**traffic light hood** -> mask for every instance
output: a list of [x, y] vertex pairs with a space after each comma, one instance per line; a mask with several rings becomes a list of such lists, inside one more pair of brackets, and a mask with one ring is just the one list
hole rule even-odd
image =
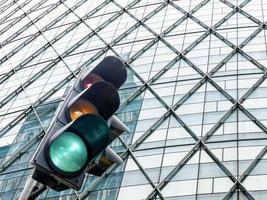
[[99, 81], [95, 83], [90, 87], [85, 90], [79, 95], [69, 102], [67, 109], [67, 114], [69, 118], [69, 121], [73, 120], [72, 116], [76, 113], [78, 117], [83, 114], [90, 113], [98, 114], [106, 120], [107, 120], [116, 112], [119, 107], [120, 103], [120, 100], [118, 92], [116, 88], [111, 84], [105, 81]]
[[126, 80], [127, 76], [127, 71], [125, 65], [119, 58], [112, 56], [107, 56], [91, 71], [85, 75], [82, 79], [81, 84], [81, 88], [85, 89], [87, 84], [89, 86], [93, 83], [102, 79], [103, 80], [108, 82], [115, 86], [117, 89], [121, 87]]

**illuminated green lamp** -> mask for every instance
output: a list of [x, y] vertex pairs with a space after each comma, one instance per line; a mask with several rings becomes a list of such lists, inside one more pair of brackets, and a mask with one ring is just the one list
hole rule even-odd
[[105, 120], [101, 117], [97, 115], [93, 114], [85, 114], [74, 121], [70, 123], [68, 127], [64, 127], [64, 130], [60, 130], [54, 135], [49, 139], [49, 144], [46, 151], [47, 153], [47, 159], [52, 168], [60, 173], [71, 176], [79, 173], [86, 167], [88, 163], [92, 160], [108, 146], [109, 140], [109, 129]]
[[59, 170], [69, 173], [74, 173], [79, 171], [84, 167], [87, 162], [88, 155], [86, 146], [83, 140], [78, 136], [71, 132], [65, 131], [54, 140], [50, 145], [49, 150], [49, 154], [51, 161], [55, 167], [56, 166]]

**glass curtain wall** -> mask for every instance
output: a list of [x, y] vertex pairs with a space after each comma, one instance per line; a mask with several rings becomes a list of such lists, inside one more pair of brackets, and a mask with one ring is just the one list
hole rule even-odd
[[267, 1], [261, 0], [93, 0], [0, 0], [0, 200], [17, 199], [32, 171], [32, 167], [29, 163], [34, 152], [49, 126], [50, 122], [62, 104], [68, 90], [83, 68], [91, 69], [107, 55], [113, 55], [121, 58], [127, 66], [128, 80], [120, 90], [121, 105], [116, 115], [130, 128], [131, 133], [122, 135], [112, 143], [111, 147], [123, 157], [123, 164], [111, 167], [103, 177], [96, 177], [88, 175], [80, 191], [67, 190], [62, 192], [47, 190], [38, 199], [51, 199], [138, 200], [145, 199], [188, 200], [227, 199], [234, 200], [267, 199], [267, 67], [267, 46], [266, 39]]

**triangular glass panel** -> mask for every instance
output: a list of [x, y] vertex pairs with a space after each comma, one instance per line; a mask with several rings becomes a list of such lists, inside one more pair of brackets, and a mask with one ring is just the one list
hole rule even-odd
[[248, 18], [243, 15], [239, 13], [238, 14], [238, 41], [237, 39], [238, 45], [242, 44], [242, 42], [252, 35], [259, 27], [260, 26]]
[[150, 132], [149, 131], [135, 132], [134, 137], [134, 139], [135, 141], [140, 138], [144, 136], [144, 134], [150, 133], [147, 135], [145, 140], [135, 149], [140, 150], [141, 150], [153, 148], [161, 148], [166, 145], [165, 144], [168, 130], [167, 131], [168, 124], [168, 120], [170, 119], [166, 119], [161, 125], [154, 130]]
[[[58, 56], [57, 52], [52, 48], [48, 48], [44, 50], [43, 53], [41, 53], [36, 59], [35, 57], [35, 62], [39, 62], [43, 61], [41, 62], [47, 61], [51, 61], [52, 59], [56, 59]], [[22, 56], [22, 55], [18, 54], [16, 54], [13, 58], [15, 61], [17, 57], [18, 59], [19, 57], [17, 56], [21, 56]], [[21, 58], [22, 58], [25, 56], [24, 54], [23, 57], [21, 57], [20, 58], [20, 61], [21, 61]], [[16, 65], [20, 63], [14, 63]]]
[[[120, 37], [128, 30], [135, 25], [137, 21], [126, 13], [120, 17], [113, 23], [109, 24], [111, 25], [109, 33], [114, 33], [114, 34], [110, 39], [112, 40], [109, 40], [110, 42], [115, 39]], [[106, 31], [105, 33], [107, 33]], [[108, 33], [107, 35], [109, 35]], [[114, 30], [115, 29], [117, 30]]]
[[[263, 19], [267, 19], [264, 17], [267, 17], [266, 13], [264, 12], [266, 8], [266, 5], [261, 3], [263, 2], [260, 0], [254, 0], [253, 2], [249, 1], [246, 5], [246, 6], [243, 7], [242, 10], [255, 17], [259, 20], [263, 21], [262, 22], [266, 21]], [[251, 9], [252, 8], [254, 9]]]
[[[234, 183], [231, 180], [221, 168], [220, 163], [216, 163], [205, 150], [201, 149], [200, 153], [199, 168], [199, 172], [197, 188], [197, 193], [199, 198], [202, 199], [211, 198], [209, 197], [216, 199], [223, 199], [223, 197], [230, 189]], [[218, 159], [220, 159], [222, 151], [212, 151], [213, 155]]]
[[[37, 79], [33, 81], [32, 82], [30, 85], [24, 88], [25, 93], [27, 96], [28, 100], [32, 103], [33, 103], [38, 100], [39, 97], [44, 94], [48, 92], [54, 87], [61, 81], [63, 81], [71, 72], [63, 62], [59, 62], [56, 66], [54, 66], [48, 71], [42, 75], [42, 78]], [[57, 80], [58, 82], [55, 82], [54, 76], [55, 77], [57, 77]], [[63, 87], [58, 89], [62, 90], [65, 86]], [[39, 88], [37, 91], [36, 88], [39, 87]], [[54, 93], [56, 91], [55, 89]], [[60, 74], [61, 76], [58, 75]]]
[[[164, 187], [161, 192], [163, 196], [167, 199], [177, 199], [182, 196], [185, 196], [190, 197], [193, 199], [196, 195], [197, 179], [196, 181], [197, 170], [195, 169], [191, 169], [194, 167], [190, 167], [190, 170], [187, 169], [187, 166], [185, 166], [179, 173], [183, 174], [184, 178], [184, 179], [180, 180], [177, 178], [175, 178]], [[186, 179], [187, 178], [191, 177], [190, 178], [192, 179]]]
[[[214, 196], [215, 198], [218, 194], [222, 196], [232, 187], [233, 183], [226, 175], [222, 170], [202, 148], [196, 152], [183, 167], [182, 169], [175, 174], [166, 186], [162, 191], [164, 197], [177, 197], [186, 195], [190, 195], [192, 197], [196, 195], [196, 191], [199, 196], [209, 197]], [[174, 157], [172, 159], [168, 158], [169, 162], [172, 162], [176, 160], [175, 164], [178, 164], [177, 159], [180, 155], [177, 153], [172, 153]], [[171, 171], [166, 166], [161, 173], [167, 175], [166, 171]], [[165, 154], [166, 157], [170, 155]]]
[[93, 36], [89, 39], [84, 42], [76, 49], [74, 53], [82, 52], [87, 53], [87, 52], [84, 52], [89, 49], [91, 50], [89, 52], [91, 52], [95, 50], [99, 50], [98, 51], [102, 48], [106, 46], [104, 42], [100, 40], [100, 38], [95, 35]]
[[[30, 116], [29, 114], [24, 124], [23, 125], [22, 130], [27, 130], [29, 133], [31, 129], [37, 129], [37, 127], [39, 131], [42, 130], [42, 127], [47, 131], [54, 116], [57, 109], [60, 109], [58, 101], [50, 101], [49, 104], [42, 104], [37, 107], [35, 107], [35, 113], [33, 110]], [[36, 136], [36, 133], [30, 133], [34, 136]], [[40, 124], [41, 122], [41, 126]]]
[[107, 6], [103, 6], [105, 7], [103, 8], [97, 12], [92, 16], [90, 16], [90, 17], [86, 19], [86, 23], [90, 25], [91, 28], [95, 29], [100, 26], [100, 25], [105, 23], [107, 21], [113, 16], [114, 16], [114, 13], [110, 12], [112, 13], [100, 14], [98, 13], [102, 12], [106, 12], [105, 11], [107, 8]]
[[166, 142], [166, 146], [179, 145], [191, 145], [197, 142], [192, 138], [196, 135], [191, 136], [183, 126], [172, 116], [171, 116], [169, 120], [169, 126], [167, 132]]
[[[103, 12], [107, 12], [107, 11], [111, 13], [115, 13], [120, 11], [121, 10], [120, 7], [115, 4], [116, 3], [111, 2], [109, 3], [105, 6], [105, 8], [106, 9], [101, 9], [101, 12], [103, 10]], [[97, 15], [99, 15], [101, 14], [97, 12]]]
[[[162, 162], [162, 167], [160, 177], [160, 181], [163, 181], [167, 177], [169, 176], [171, 171], [173, 171], [170, 181], [177, 181], [188, 180], [197, 179], [198, 164], [199, 156], [199, 150], [195, 152], [191, 151], [195, 144], [190, 144], [192, 145], [184, 145], [178, 146], [180, 145], [174, 146], [166, 147], [164, 151], [164, 154]], [[175, 167], [182, 161], [185, 156], [189, 156], [189, 161], [186, 163], [187, 164], [183, 163], [183, 167], [177, 174], [177, 171], [174, 172]]]
[[[208, 140], [206, 144], [211, 150], [215, 154], [221, 155], [217, 156], [221, 162], [225, 165], [232, 174], [236, 176], [240, 176], [248, 167], [267, 143], [265, 140], [267, 139], [267, 135], [253, 122], [248, 118], [241, 112], [239, 110], [235, 110], [227, 119], [226, 121], [222, 122], [220, 127], [216, 130]], [[218, 147], [218, 142], [221, 144]]]
[[194, 41], [196, 40], [202, 35], [206, 32], [206, 30], [196, 22], [189, 18], [188, 18], [184, 20], [179, 24], [179, 25], [172, 30], [164, 37], [166, 40], [167, 41], [179, 51], [181, 51], [185, 49]]
[[[22, 109], [18, 108], [20, 107], [15, 108], [15, 106], [13, 109], [12, 105], [14, 101], [12, 101], [6, 105], [8, 107], [3, 107], [1, 111], [0, 120], [1, 125], [0, 126], [0, 131], [1, 137], [4, 135], [9, 135], [10, 133], [15, 134], [17, 133], [15, 132], [9, 132], [15, 125], [21, 121], [19, 120], [23, 120], [25, 116], [24, 110], [27, 105], [21, 107]], [[6, 108], [8, 108], [8, 110], [3, 110]], [[25, 104], [27, 103], [26, 102], [24, 98]]]
[[250, 74], [254, 72], [256, 75], [256, 73], [259, 74], [264, 72], [250, 61], [245, 58], [242, 54], [238, 53], [236, 53], [230, 60], [221, 67], [220, 68], [220, 69], [213, 74], [213, 77], [220, 76], [232, 76], [238, 73], [238, 72], [241, 74]]
[[243, 50], [248, 54], [254, 59], [258, 62], [264, 66], [266, 66], [267, 62], [266, 45], [262, 45], [265, 44], [266, 44], [266, 38], [267, 40], [266, 34], [266, 30], [262, 30], [261, 32], [257, 34], [257, 37], [249, 38], [252, 40], [250, 41], [249, 41], [247, 45], [243, 47]]
[[154, 31], [158, 34], [160, 33], [162, 29], [162, 25], [164, 21], [166, 12], [168, 6], [166, 6], [158, 12], [156, 12], [156, 14], [151, 18], [146, 21], [145, 24]]
[[267, 198], [267, 193], [265, 192], [267, 189], [266, 185], [267, 186], [266, 182], [267, 178], [267, 163], [266, 148], [265, 150], [262, 158], [258, 159], [256, 163], [255, 161], [252, 166], [249, 166], [253, 168], [252, 169], [249, 174], [243, 174], [245, 175], [243, 181], [242, 179], [242, 184], [250, 193], [255, 199], [263, 199]]
[[[131, 198], [139, 200], [143, 199], [145, 195], [146, 197], [153, 189], [153, 188], [149, 183], [149, 182], [138, 166], [133, 158], [129, 157], [126, 164], [125, 171], [123, 172], [123, 176], [119, 192], [118, 197], [119, 200], [124, 200], [128, 198], [129, 198], [129, 194], [131, 194]], [[140, 157], [136, 159], [141, 161], [140, 162], [141, 166], [145, 166], [147, 165], [152, 166], [154, 162], [151, 160]], [[156, 179], [157, 179], [157, 177], [158, 171], [155, 175], [154, 169], [144, 169], [145, 173], [150, 177], [151, 175], [151, 180]]]
[[183, 104], [179, 106], [179, 108], [175, 111], [178, 116], [183, 120], [185, 124], [191, 128], [196, 135], [201, 136], [205, 135], [208, 130], [203, 128], [207, 125], [211, 126], [219, 121], [222, 116], [231, 108], [233, 104], [221, 93], [209, 83], [206, 82], [196, 90], [187, 100], [183, 101]]
[[174, 94], [175, 96], [173, 100], [172, 105], [173, 105], [179, 101], [192, 89], [200, 82], [201, 78], [195, 78], [193, 79], [177, 81], [176, 85], [175, 86], [175, 94]]
[[[119, 1], [115, 1], [122, 7], [130, 6], [128, 5], [131, 3], [133, 2], [130, 2], [122, 0], [117, 0]], [[140, 4], [134, 4], [135, 6]]]
[[218, 27], [217, 28], [217, 32], [234, 44], [237, 45], [239, 45], [245, 40], [257, 29], [259, 25], [254, 22], [238, 12], [231, 16], [231, 17]]
[[[142, 104], [141, 110], [139, 110], [139, 114], [137, 123], [136, 127], [135, 132], [144, 132], [150, 129], [154, 123], [158, 121], [167, 111], [167, 109], [163, 106], [161, 102], [159, 102], [152, 93], [148, 90], [146, 90], [145, 93]], [[134, 142], [137, 138], [138, 139], [139, 134], [138, 136], [134, 136]]]
[[149, 78], [151, 67], [152, 64], [151, 59], [153, 59], [155, 51], [155, 49], [153, 48], [151, 49], [150, 49], [140, 57], [134, 61], [133, 62], [131, 65], [134, 71], [145, 81], [147, 81]]
[[[186, 81], [190, 81], [201, 78], [201, 75], [193, 68], [186, 63], [183, 59], [179, 59], [178, 61], [173, 60], [169, 63], [164, 66], [164, 67], [169, 70], [164, 70], [160, 78], [154, 81], [155, 87], [159, 84], [173, 83], [177, 82], [177, 86], [178, 85], [185, 83]], [[161, 70], [164, 69], [163, 67]]]
[[[178, 19], [182, 17], [184, 15], [172, 6], [168, 4], [166, 7], [159, 12], [154, 15], [156, 16], [154, 16], [145, 23], [151, 28], [158, 33], [160, 33], [164, 30], [166, 29], [174, 23]], [[176, 16], [176, 17], [169, 20], [168, 16]], [[165, 19], [168, 18], [168, 20]]]
[[[46, 87], [43, 87], [41, 91], [40, 91], [36, 94], [33, 96], [29, 96], [29, 97], [33, 103], [34, 100], [37, 104], [39, 100], [37, 99], [43, 98], [49, 93], [50, 93], [49, 97], [49, 101], [53, 101], [58, 102], [60, 98], [62, 98], [63, 95], [66, 95], [66, 92], [70, 89], [71, 85], [72, 83], [73, 85], [74, 80], [70, 80], [69, 84], [62, 85], [62, 87], [58, 88], [58, 82], [53, 82], [51, 77], [50, 77], [48, 81], [51, 83], [52, 82], [54, 83], [50, 84], [44, 86]], [[52, 96], [51, 94], [50, 92], [52, 92]], [[56, 87], [57, 89], [54, 88]]]
[[176, 83], [174, 82], [167, 82], [165, 83], [155, 84], [151, 85], [151, 87], [161, 98], [168, 106], [171, 106], [173, 101], [174, 91], [175, 93], [175, 87]]
[[237, 53], [226, 63], [216, 72], [212, 75], [212, 80], [213, 80], [223, 89], [234, 98], [236, 99], [240, 99], [255, 83], [261, 77], [263, 72], [257, 67], [241, 55], [242, 54]]
[[[138, 28], [134, 30], [126, 37], [121, 40], [121, 41], [117, 43], [117, 47], [118, 49], [120, 45], [125, 45], [123, 46], [127, 48], [127, 52], [131, 52], [130, 53], [129, 57], [135, 56], [138, 51], [138, 55], [137, 57], [141, 55], [147, 50], [154, 46], [157, 43], [153, 42], [152, 43], [151, 47], [150, 45], [153, 38], [154, 40], [155, 36], [153, 34], [146, 30], [143, 26], [139, 26]], [[136, 36], [138, 38], [142, 37], [144, 39], [135, 41]], [[149, 48], [145, 47], [149, 44]], [[124, 44], [129, 43], [126, 45]]]
[[[179, 123], [173, 116], [171, 116], [164, 120], [164, 121], [160, 126], [149, 135], [148, 136], [144, 142], [137, 147], [137, 151], [138, 150], [153, 148], [161, 148], [165, 146], [182, 145], [191, 145], [195, 143], [196, 142], [191, 136]], [[135, 138], [137, 137], [138, 138], [142, 136], [145, 132], [136, 132], [135, 134]]]
[[227, 19], [229, 20], [224, 21], [218, 28], [217, 26], [218, 31], [221, 29], [228, 29], [232, 28], [237, 27], [237, 20], [238, 16], [237, 13], [235, 13], [229, 18]]
[[142, 19], [154, 10], [160, 6], [160, 4], [149, 4], [146, 2], [141, 1], [139, 2], [129, 9], [128, 11], [132, 14], [137, 18], [140, 20]]
[[[150, 179], [153, 183], [158, 183], [159, 179], [160, 172], [162, 163], [162, 159], [164, 152], [164, 148], [151, 149], [147, 148], [149, 149], [142, 149], [142, 151], [136, 150], [133, 151], [133, 155], [141, 167], [141, 168], [145, 170], [145, 171], [148, 175]], [[127, 163], [126, 170], [134, 168], [134, 170], [136, 170], [134, 166], [132, 166], [131, 162], [135, 162], [133, 158], [129, 158]]]
[[[141, 42], [141, 41], [143, 42], [143, 46], [144, 46], [148, 43], [150, 43], [148, 42], [156, 37], [155, 35], [154, 35], [144, 27], [142, 25], [138, 27], [138, 31], [135, 35], [136, 39], [137, 37], [138, 39], [139, 40], [134, 42]], [[133, 47], [132, 52], [136, 52], [141, 49], [142, 48], [140, 48], [134, 44]], [[124, 42], [123, 39], [122, 42]], [[130, 33], [129, 36], [131, 35]]]
[[[118, 44], [120, 45], [115, 44], [115, 45], [111, 47], [115, 50], [113, 51], [115, 51], [119, 54], [123, 55], [127, 55], [126, 58], [128, 59], [130, 55], [131, 49], [133, 44], [131, 43], [132, 42], [133, 42], [132, 38], [131, 41], [130, 43]], [[128, 40], [126, 38], [128, 37], [124, 38], [124, 39]]]
[[100, 10], [93, 15], [96, 16], [101, 16], [105, 15], [105, 13], [109, 12], [114, 14], [114, 12], [118, 12], [120, 9], [115, 3], [111, 2], [109, 3]]
[[138, 59], [133, 61], [133, 69], [146, 81], [150, 79], [155, 74], [160, 70], [166, 66], [174, 57], [175, 59], [176, 54], [172, 51], [164, 44], [161, 42], [159, 42], [155, 45], [154, 45], [142, 54]]
[[242, 112], [238, 109], [237, 109], [223, 122], [221, 122], [221, 126], [216, 131], [212, 133], [212, 135], [208, 140], [209, 142], [237, 140], [237, 136], [239, 140], [244, 140], [248, 138], [255, 140], [265, 139], [267, 138], [267, 134], [265, 133], [252, 121]]
[[210, 34], [212, 35], [207, 36], [204, 40], [197, 44], [196, 45], [190, 52], [186, 54], [186, 57], [195, 64], [200, 69], [205, 73], [209, 72], [215, 67], [213, 66], [217, 64], [225, 58], [232, 50], [228, 45], [215, 36], [216, 35]]
[[[1, 102], [0, 111], [0, 116], [6, 118], [6, 121], [9, 121], [12, 115], [15, 116], [22, 111], [28, 107], [31, 103], [28, 97], [25, 93], [24, 91], [16, 92], [15, 92], [17, 88], [12, 88], [7, 95], [2, 97], [0, 101]], [[1, 127], [4, 126], [5, 122], [1, 122]], [[16, 97], [14, 94], [14, 93], [17, 95]], [[5, 116], [6, 115], [8, 116]]]
[[[134, 75], [130, 76], [132, 75], [129, 76], [129, 72], [128, 74], [127, 83], [126, 81], [120, 90], [119, 88], [120, 100], [121, 104], [123, 104], [127, 101], [132, 101], [133, 99], [131, 98], [135, 98], [138, 97], [140, 93], [140, 89], [141, 87], [136, 80], [137, 79]], [[126, 104], [130, 103], [131, 102], [127, 102], [128, 103]], [[140, 82], [139, 83], [140, 85]]]
[[[218, 159], [227, 169], [227, 170], [231, 172], [235, 177], [238, 176], [238, 163], [237, 159], [238, 155], [237, 146], [237, 142], [221, 142], [219, 146], [215, 143], [210, 143], [210, 141], [215, 141], [212, 139], [216, 138], [216, 139], [220, 136], [216, 135], [219, 134], [218, 132], [222, 130], [217, 130], [219, 131], [214, 134], [217, 134], [213, 136], [212, 136], [208, 142], [206, 142], [206, 145], [210, 150]], [[224, 127], [234, 126], [233, 124], [229, 123], [224, 123], [225, 126]], [[225, 135], [220, 135], [221, 138], [225, 140], [227, 140], [226, 139], [228, 135], [223, 136]], [[234, 133], [233, 135], [229, 135], [230, 136], [237, 137], [237, 134]], [[230, 128], [234, 129], [237, 127], [232, 127]], [[231, 130], [226, 130], [229, 131]]]
[[[64, 52], [68, 52], [68, 55], [72, 53], [79, 48], [79, 44], [78, 46], [77, 43], [81, 44], [86, 43], [87, 45], [88, 37], [89, 33], [93, 33], [92, 32], [86, 25], [82, 24], [81, 24], [73, 30], [67, 33], [64, 37], [60, 39], [60, 43], [59, 41], [54, 44], [53, 47], [56, 50], [57, 54], [62, 55], [67, 54]], [[76, 36], [79, 35], [79, 37], [73, 37]], [[84, 42], [79, 42], [82, 40]], [[68, 38], [72, 38], [71, 40]], [[83, 39], [86, 38], [87, 40]]]
[[194, 16], [198, 19], [204, 23], [209, 26], [213, 26], [214, 25], [227, 14], [232, 10], [230, 7], [218, 0], [213, 0], [215, 1], [208, 1], [208, 3], [207, 3], [194, 13], [193, 16]]
[[251, 165], [256, 158], [259, 153], [265, 148], [267, 144], [266, 139], [262, 140], [264, 141], [252, 140], [251, 138], [251, 141], [241, 142], [239, 144], [238, 150], [239, 168], [239, 175], [243, 174], [247, 168]]
[[[126, 13], [123, 13], [123, 14], [114, 20], [109, 20], [109, 23], [101, 30], [97, 33], [108, 43], [110, 43], [113, 39], [119, 37], [122, 33], [123, 35], [125, 31], [136, 23], [136, 21]], [[113, 35], [109, 34], [111, 33], [115, 33]]]
[[[165, 12], [165, 17], [164, 21], [162, 25], [162, 29], [161, 30], [163, 31], [170, 27], [173, 24], [178, 20], [176, 19], [179, 19], [184, 16], [183, 15], [182, 13], [172, 6], [168, 4], [166, 14]], [[170, 16], [176, 16], [174, 17], [168, 17]]]
[[266, 79], [263, 79], [262, 83], [256, 88], [254, 88], [251, 90], [251, 94], [246, 98], [243, 104], [244, 107], [260, 122], [266, 127], [267, 126], [266, 109], [266, 93], [267, 83]]
[[[127, 93], [127, 97], [128, 97], [139, 89], [143, 84], [143, 83], [137, 75], [136, 73], [135, 75], [135, 71], [132, 67], [133, 67], [133, 64], [131, 63], [129, 63], [130, 55], [130, 52], [128, 51], [122, 51], [120, 55], [120, 60], [128, 62], [130, 66], [130, 67], [126, 66], [127, 74], [127, 78], [125, 82], [121, 87], [120, 89], [122, 93]], [[123, 99], [120, 101], [123, 102]]]
[[154, 54], [152, 59], [151, 59], [153, 63], [152, 62], [151, 70], [149, 75], [149, 79], [150, 79], [157, 73], [161, 70], [173, 60], [177, 55], [167, 46], [162, 42], [160, 40], [157, 44], [155, 53]]

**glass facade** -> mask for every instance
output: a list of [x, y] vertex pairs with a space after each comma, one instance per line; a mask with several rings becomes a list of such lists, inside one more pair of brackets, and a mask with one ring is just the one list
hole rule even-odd
[[235, 200], [267, 200], [267, 71], [267, 44], [266, 39], [267, 1], [262, 0], [88, 0], [0, 0], [0, 200], [17, 199], [23, 188], [28, 177], [32, 172], [32, 167], [29, 163], [39, 143], [46, 132], [51, 121], [60, 108], [68, 90], [79, 73], [85, 68], [91, 69], [107, 55], [114, 55], [121, 58], [127, 66], [128, 79], [120, 90], [121, 106], [116, 114], [131, 130], [131, 134], [123, 134], [111, 144], [112, 148], [121, 155], [124, 161], [120, 166], [114, 165], [100, 178], [88, 174], [80, 191], [67, 190], [62, 192], [47, 190], [38, 199], [48, 199], [138, 200], [145, 199], [188, 200], [226, 199]]

